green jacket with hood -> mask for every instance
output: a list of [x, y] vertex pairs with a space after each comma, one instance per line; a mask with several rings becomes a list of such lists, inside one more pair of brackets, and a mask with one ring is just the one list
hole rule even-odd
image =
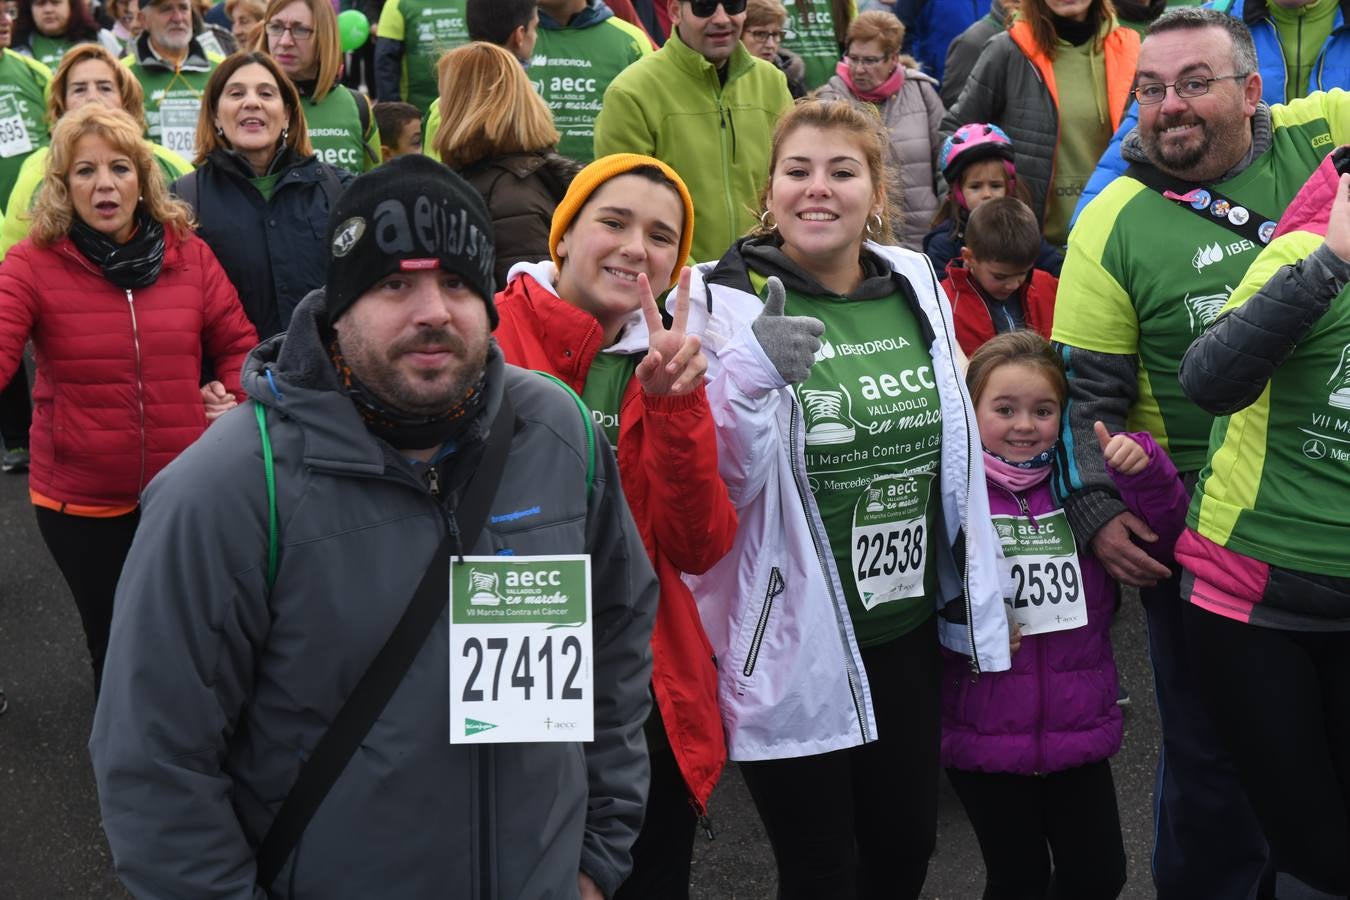
[[674, 168], [688, 186], [697, 215], [691, 251], [693, 261], [717, 260], [753, 224], [758, 211], [760, 194], [767, 182], [772, 133], [779, 118], [793, 103], [783, 73], [771, 63], [754, 57], [739, 43], [727, 63], [724, 83], [717, 69], [703, 56], [682, 42], [676, 29], [660, 50], [627, 67], [610, 85], [595, 124], [595, 157], [626, 151], [658, 157]]

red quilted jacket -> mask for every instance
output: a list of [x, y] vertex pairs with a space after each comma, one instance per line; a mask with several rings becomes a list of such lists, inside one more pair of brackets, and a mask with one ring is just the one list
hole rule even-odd
[[27, 240], [14, 247], [0, 267], [0, 386], [11, 380], [31, 335], [38, 370], [33, 392], [34, 416], [30, 439], [30, 488], [63, 503], [96, 506], [132, 505], [152, 477], [202, 434], [207, 424], [200, 389], [203, 353], [212, 360], [218, 378], [242, 400], [238, 378], [246, 354], [257, 342], [256, 332], [244, 314], [235, 290], [206, 244], [194, 235], [182, 241], [167, 232], [163, 270], [154, 285], [129, 291], [115, 287], [65, 238], [45, 249]]
[[[617, 457], [623, 490], [659, 579], [660, 599], [653, 635], [653, 689], [670, 744], [695, 804], [701, 815], [726, 760], [726, 746], [717, 704], [717, 680], [712, 648], [703, 629], [694, 598], [679, 573], [702, 574], [724, 556], [733, 542], [738, 520], [718, 471], [713, 419], [702, 388], [680, 397], [646, 397], [635, 376], [627, 385], [621, 403]], [[551, 373], [580, 393], [594, 357], [601, 348], [602, 330], [596, 318], [559, 298], [529, 275], [517, 275], [496, 298], [501, 323], [494, 334], [508, 363]]]

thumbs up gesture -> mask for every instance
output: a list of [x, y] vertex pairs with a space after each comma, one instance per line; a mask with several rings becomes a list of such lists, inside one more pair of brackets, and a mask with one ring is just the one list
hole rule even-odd
[[753, 335], [786, 384], [800, 383], [808, 377], [816, 353], [821, 345], [820, 338], [824, 331], [824, 324], [814, 317], [784, 316], [786, 296], [781, 280], [771, 276], [767, 281], [767, 294], [762, 311], [751, 325]]
[[1147, 453], [1140, 445], [1126, 434], [1120, 433], [1112, 436], [1101, 420], [1094, 422], [1094, 430], [1102, 450], [1106, 464], [1123, 475], [1134, 475], [1144, 470], [1149, 462]]

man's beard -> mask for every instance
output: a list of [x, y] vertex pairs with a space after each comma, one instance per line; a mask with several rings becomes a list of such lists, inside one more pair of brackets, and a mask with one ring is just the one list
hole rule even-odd
[[[1215, 142], [1209, 123], [1196, 119], [1189, 120], [1177, 119], [1164, 120], [1160, 118], [1153, 129], [1140, 132], [1145, 154], [1155, 166], [1166, 171], [1184, 175], [1193, 171], [1211, 157]], [[1198, 143], [1188, 146], [1179, 146], [1166, 144], [1161, 134], [1167, 128], [1188, 124], [1198, 124], [1202, 130], [1202, 137]]]
[[[342, 351], [357, 376], [370, 392], [394, 410], [413, 416], [439, 416], [463, 400], [482, 375], [485, 368], [489, 338], [485, 335], [481, 343], [471, 344], [459, 335], [443, 329], [426, 329], [411, 338], [395, 343], [382, 352], [373, 353], [358, 339], [353, 347], [342, 346]], [[406, 374], [395, 366], [398, 358], [411, 352], [448, 350], [455, 356], [450, 369], [450, 376], [443, 389], [431, 391], [419, 388], [444, 377], [444, 372], [429, 373], [423, 376], [416, 373]]]

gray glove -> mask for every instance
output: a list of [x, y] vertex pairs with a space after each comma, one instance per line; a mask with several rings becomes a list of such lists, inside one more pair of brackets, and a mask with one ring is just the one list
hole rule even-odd
[[762, 311], [751, 324], [752, 333], [767, 357], [772, 362], [781, 378], [788, 384], [801, 383], [807, 378], [821, 344], [820, 337], [825, 331], [824, 323], [814, 317], [784, 316], [786, 293], [779, 277], [768, 277], [767, 282], [767, 295]]

